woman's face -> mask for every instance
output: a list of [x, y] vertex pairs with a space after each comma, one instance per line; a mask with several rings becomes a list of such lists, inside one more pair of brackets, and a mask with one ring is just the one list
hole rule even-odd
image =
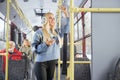
[[52, 27], [56, 26], [55, 25], [55, 19], [53, 14], [50, 14], [48, 17], [49, 25]]
[[28, 41], [24, 40], [24, 45], [27, 46], [29, 45]]

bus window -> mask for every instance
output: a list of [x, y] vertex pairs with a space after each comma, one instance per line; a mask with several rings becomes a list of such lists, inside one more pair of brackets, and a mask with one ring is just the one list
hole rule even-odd
[[5, 32], [4, 22], [1, 18], [0, 20], [0, 40], [3, 40], [5, 35], [4, 36]]

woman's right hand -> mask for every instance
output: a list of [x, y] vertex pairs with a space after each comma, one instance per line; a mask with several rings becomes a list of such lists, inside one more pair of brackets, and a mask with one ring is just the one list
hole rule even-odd
[[46, 43], [49, 47], [50, 46], [56, 41], [53, 39], [46, 39]]
[[68, 9], [64, 6], [62, 5], [57, 7], [64, 13], [66, 17], [69, 17], [67, 10]]

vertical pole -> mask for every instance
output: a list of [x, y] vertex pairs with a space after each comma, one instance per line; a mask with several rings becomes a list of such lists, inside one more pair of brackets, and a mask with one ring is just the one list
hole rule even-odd
[[10, 0], [6, 0], [6, 5], [7, 3], [6, 10], [7, 10], [6, 13], [7, 24], [6, 28], [7, 26], [6, 31], [6, 60], [5, 73], [5, 80], [8, 80], [8, 54], [9, 42], [9, 35], [10, 29], [9, 22], [10, 18], [9, 20], [10, 7]]
[[[60, 75], [61, 71], [59, 70], [61, 70], [60, 63], [60, 57], [58, 60], [58, 80], [61, 80]], [[58, 14], [59, 26], [59, 30], [61, 27], [61, 11], [59, 9]], [[62, 0], [59, 0], [58, 2], [58, 6], [60, 6], [62, 4]], [[62, 40], [61, 39], [61, 41], [62, 41]]]
[[67, 53], [68, 55], [67, 51], [67, 47], [68, 39], [67, 40], [68, 36], [67, 38], [68, 33], [64, 33], [63, 46], [63, 59], [62, 70], [62, 74], [67, 75]]
[[55, 66], [54, 76], [54, 80], [56, 80], [56, 68]]
[[70, 0], [70, 68], [71, 72], [72, 72], [70, 76], [70, 80], [74, 80], [74, 13], [72, 9], [74, 6], [74, 1], [72, 0]]

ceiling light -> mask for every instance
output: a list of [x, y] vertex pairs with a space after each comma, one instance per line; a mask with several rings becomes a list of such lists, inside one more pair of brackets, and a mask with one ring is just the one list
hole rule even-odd
[[23, 0], [24, 2], [28, 2], [30, 0]]
[[53, 0], [51, 1], [56, 3], [57, 1], [58, 0]]
[[45, 13], [42, 8], [37, 8], [35, 9], [34, 10], [36, 15], [40, 16], [44, 16]]

